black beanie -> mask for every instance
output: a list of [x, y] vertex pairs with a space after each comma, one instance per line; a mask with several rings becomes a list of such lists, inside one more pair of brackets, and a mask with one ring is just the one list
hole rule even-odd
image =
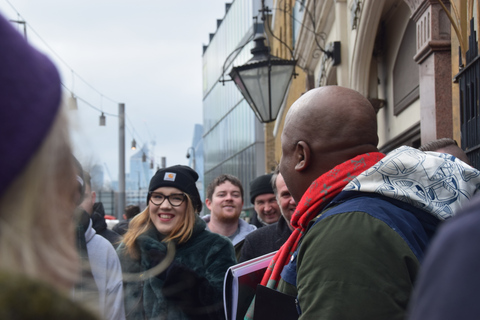
[[257, 177], [254, 180], [250, 182], [250, 193], [251, 203], [254, 204], [254, 202], [255, 198], [259, 195], [264, 194], [274, 193], [273, 188], [271, 183], [272, 175], [274, 174], [268, 174]]
[[198, 174], [194, 170], [187, 166], [181, 165], [176, 165], [170, 167], [159, 169], [152, 178], [149, 185], [149, 193], [147, 197], [147, 206], [150, 199], [150, 192], [154, 191], [158, 188], [163, 187], [174, 187], [188, 194], [192, 200], [196, 214], [200, 212], [202, 208], [202, 204], [198, 190], [195, 183], [198, 179]]

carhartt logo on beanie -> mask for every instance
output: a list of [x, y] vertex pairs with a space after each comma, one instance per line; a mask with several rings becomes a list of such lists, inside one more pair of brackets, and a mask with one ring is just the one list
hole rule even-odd
[[159, 169], [152, 178], [149, 185], [149, 193], [147, 197], [147, 205], [150, 198], [150, 193], [161, 187], [174, 187], [188, 194], [192, 200], [195, 212], [199, 213], [202, 208], [202, 204], [198, 190], [196, 186], [196, 182], [198, 179], [198, 174], [190, 167], [182, 165], [175, 165], [167, 168]]
[[175, 181], [176, 174], [171, 172], [166, 172], [164, 178], [164, 180], [171, 181]]

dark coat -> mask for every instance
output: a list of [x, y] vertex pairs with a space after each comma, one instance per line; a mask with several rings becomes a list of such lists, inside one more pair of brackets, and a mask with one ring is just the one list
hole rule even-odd
[[109, 241], [116, 249], [123, 238], [117, 233], [107, 228], [107, 224], [105, 220], [105, 213], [103, 205], [100, 201], [94, 204], [93, 210], [94, 210], [91, 218], [93, 224], [92, 226], [95, 230], [97, 234], [103, 237]]
[[120, 221], [111, 229], [115, 232], [122, 236], [128, 231], [128, 227], [131, 220], [131, 218], [129, 219]]
[[[127, 319], [167, 319], [171, 320], [182, 319], [224, 319], [223, 300], [223, 283], [225, 274], [228, 268], [235, 264], [234, 248], [231, 242], [228, 238], [206, 231], [206, 223], [197, 215], [192, 237], [185, 243], [177, 245], [174, 260], [166, 270], [158, 275], [136, 282], [124, 282], [125, 298], [125, 304]], [[163, 260], [167, 251], [166, 243], [162, 241], [163, 237], [153, 226], [138, 237], [136, 243], [140, 256], [137, 260], [133, 258], [127, 253], [123, 243], [117, 248], [123, 271], [127, 273], [136, 273], [149, 270]]]
[[258, 228], [261, 228], [265, 226], [265, 224], [260, 221], [258, 217], [258, 215], [254, 210], [252, 213], [252, 217], [250, 223], [250, 224], [254, 225]]
[[447, 221], [440, 227], [427, 252], [410, 304], [410, 320], [423, 319], [427, 320], [464, 319], [478, 319], [480, 312], [480, 306], [478, 299], [480, 292], [480, 249], [478, 245], [480, 241], [480, 196], [476, 196], [468, 206], [455, 217]]
[[277, 221], [279, 222], [257, 229], [246, 236], [244, 242], [238, 262], [243, 262], [277, 250], [286, 242], [292, 232], [283, 216]]

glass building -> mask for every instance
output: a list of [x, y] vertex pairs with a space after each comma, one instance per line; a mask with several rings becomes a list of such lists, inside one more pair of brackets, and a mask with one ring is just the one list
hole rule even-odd
[[199, 191], [202, 202], [203, 203], [205, 199], [204, 196], [204, 182], [203, 184], [204, 178], [204, 163], [203, 138], [202, 140], [203, 134], [203, 126], [200, 124], [195, 124], [194, 128], [194, 132], [192, 142], [192, 147], [188, 148], [189, 161], [188, 165], [194, 169], [198, 173], [199, 177], [196, 185]]
[[[254, 210], [249, 198], [249, 182], [256, 177], [265, 173], [264, 126], [256, 118], [252, 110], [228, 75], [232, 66], [242, 65], [252, 57], [250, 51], [253, 46], [252, 42], [255, 32], [263, 32], [263, 25], [260, 18], [261, 0], [235, 0], [230, 4], [226, 4], [226, 13], [223, 20], [217, 20], [217, 30], [214, 34], [210, 34], [210, 43], [204, 47], [203, 62], [203, 124], [204, 162], [204, 181], [205, 189], [214, 178], [221, 174], [232, 174], [240, 179], [244, 188], [244, 211]], [[264, 2], [266, 6], [272, 7], [272, 0]], [[204, 208], [204, 213], [208, 214], [208, 209]]]

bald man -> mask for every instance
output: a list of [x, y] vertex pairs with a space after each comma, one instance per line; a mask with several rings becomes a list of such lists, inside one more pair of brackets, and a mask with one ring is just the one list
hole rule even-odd
[[464, 151], [460, 148], [455, 140], [448, 138], [442, 138], [435, 140], [431, 141], [421, 146], [418, 150], [425, 151], [431, 151], [443, 153], [451, 155], [468, 164], [471, 165], [470, 161], [468, 157]]
[[338, 86], [328, 86], [310, 90], [294, 103], [287, 114], [281, 138], [283, 155], [280, 164], [280, 171], [297, 205], [297, 209], [291, 221], [295, 230], [275, 258], [275, 268], [269, 277], [270, 286], [278, 284], [277, 290], [297, 297], [300, 311], [299, 319], [403, 319], [416, 276], [426, 247], [439, 223], [449, 218], [473, 195], [480, 180], [480, 172], [462, 163], [425, 153], [409, 147], [402, 147], [393, 151], [386, 156], [378, 152], [376, 113], [368, 100], [356, 91]]

